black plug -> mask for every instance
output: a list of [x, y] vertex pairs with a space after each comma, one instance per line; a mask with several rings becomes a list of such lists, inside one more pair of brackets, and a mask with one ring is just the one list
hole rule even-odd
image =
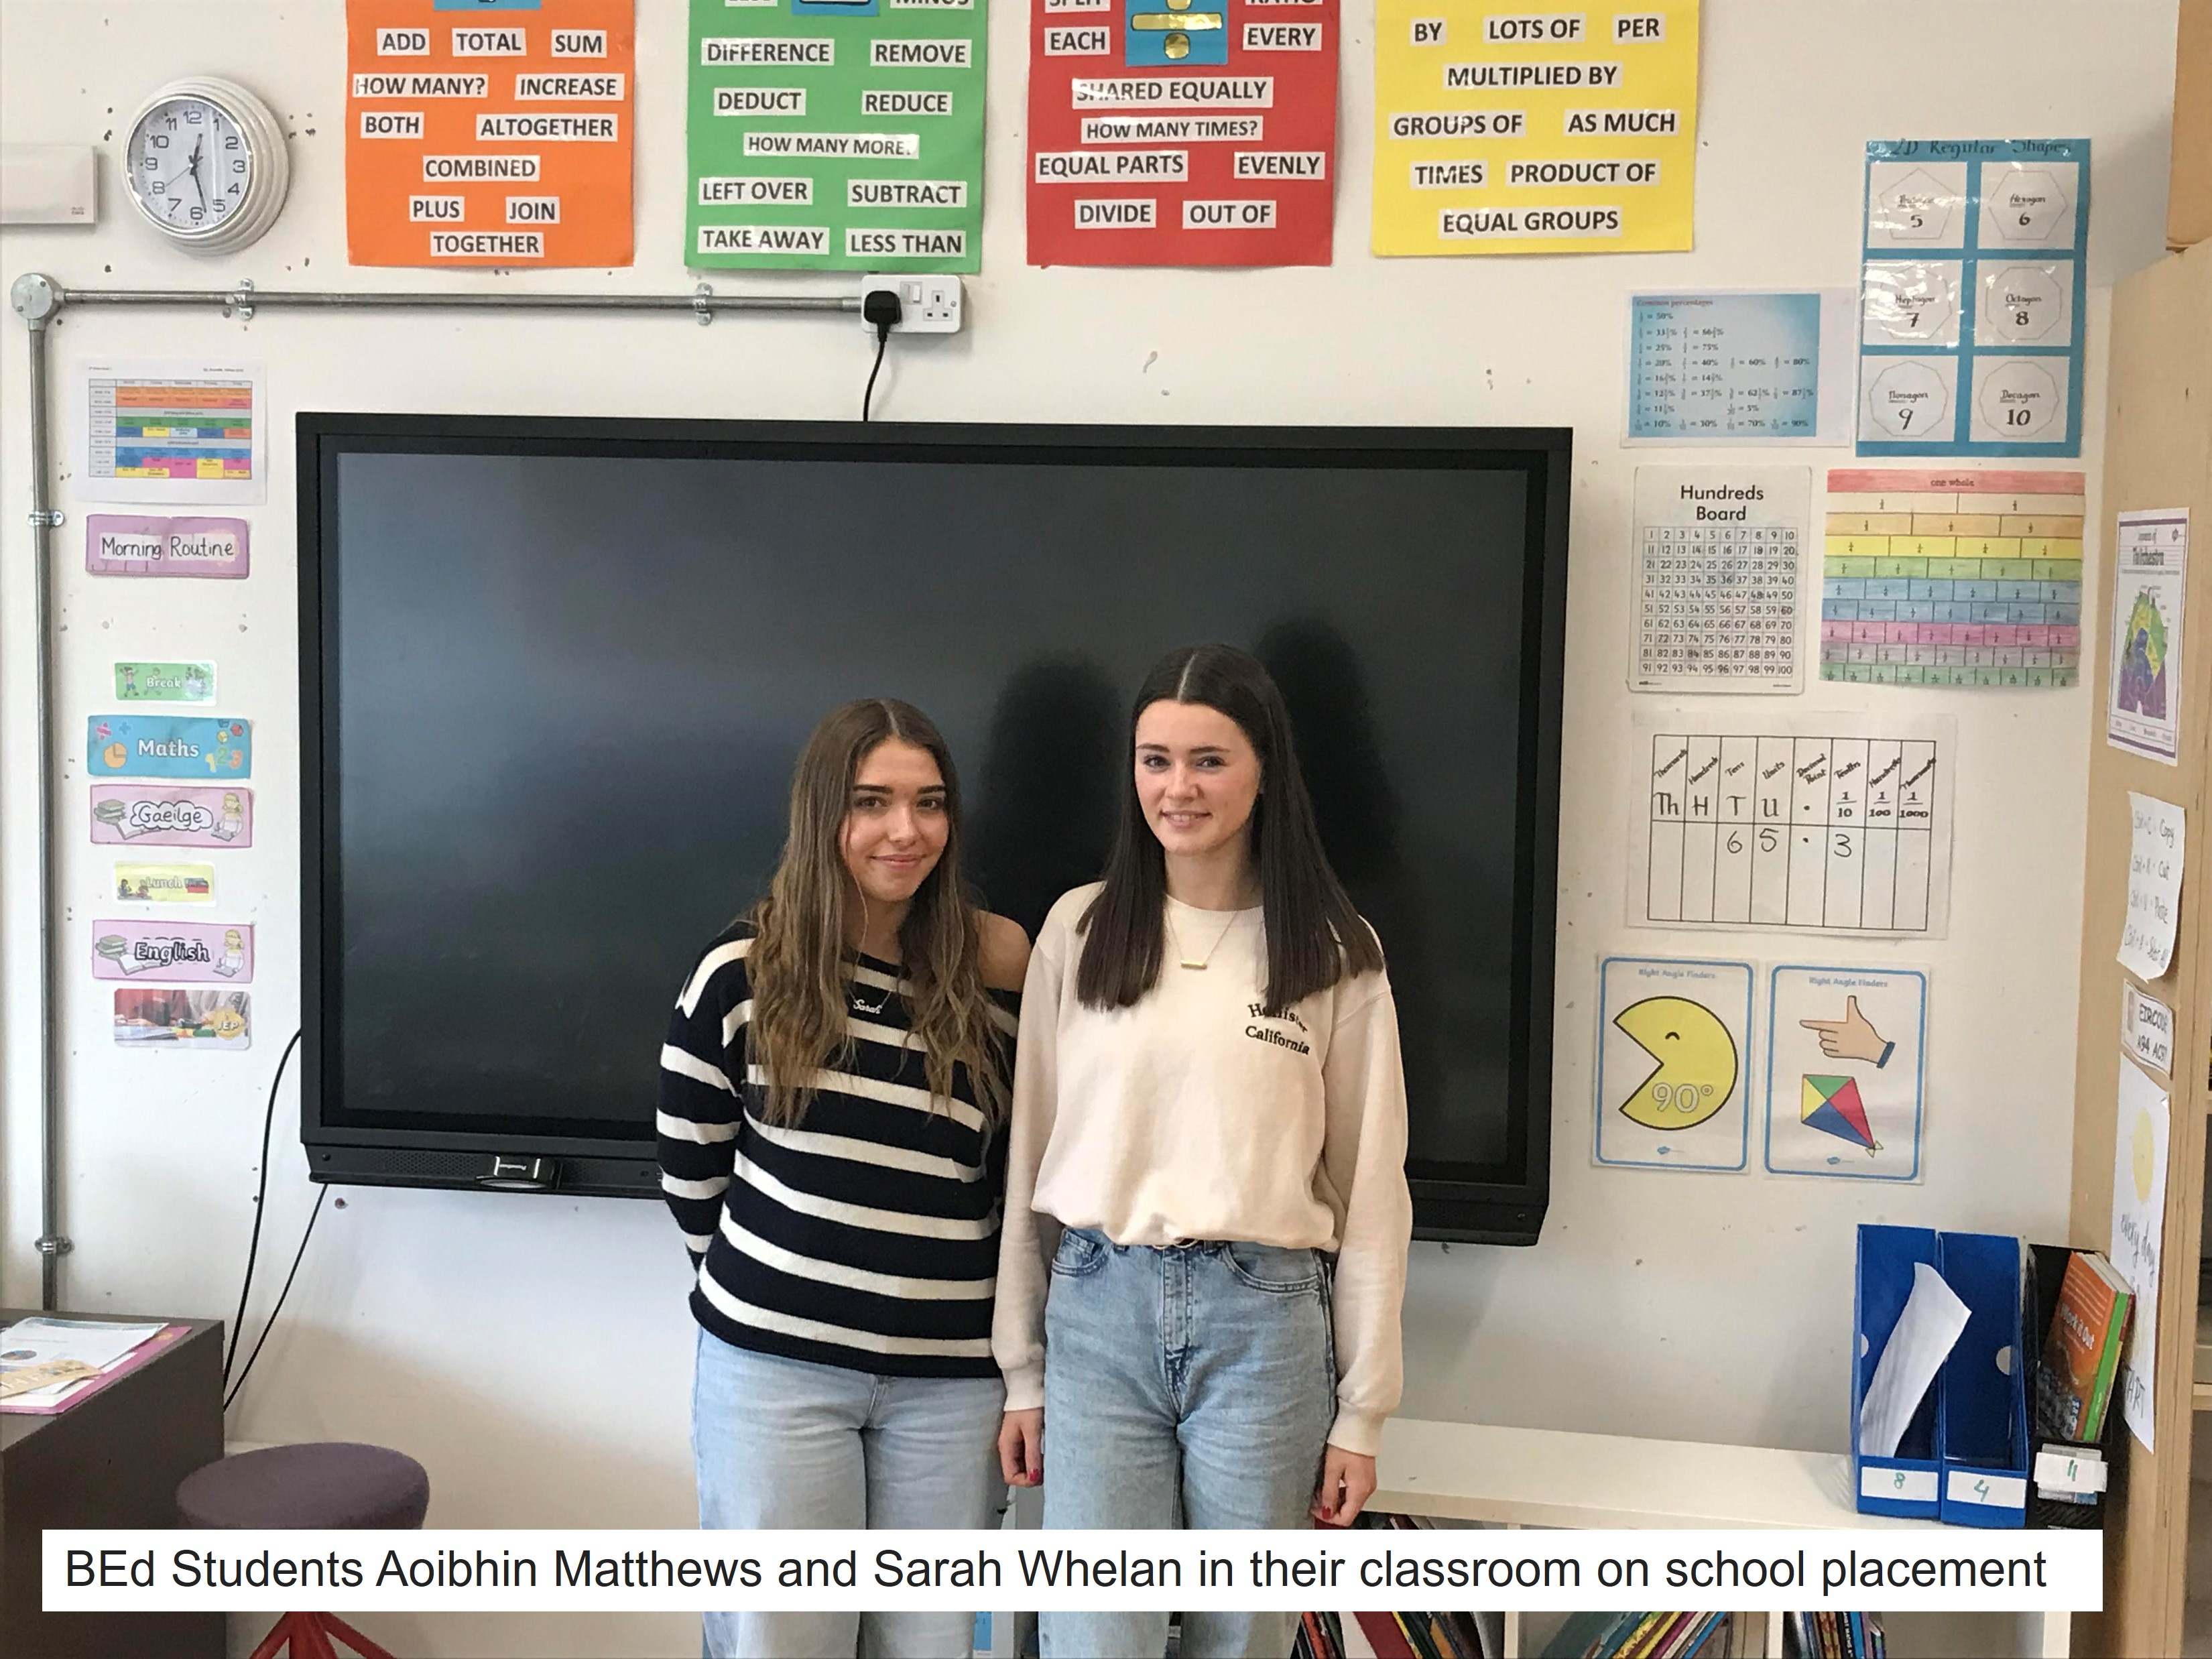
[[877, 289], [869, 292], [863, 301], [863, 319], [876, 328], [880, 343], [887, 340], [889, 335], [902, 318], [902, 307], [896, 291], [887, 289]]
[[875, 289], [865, 295], [863, 304], [863, 320], [873, 325], [878, 336], [878, 349], [864, 394], [862, 417], [864, 423], [871, 419], [872, 392], [890, 333], [902, 318], [902, 308], [897, 292], [890, 289]]

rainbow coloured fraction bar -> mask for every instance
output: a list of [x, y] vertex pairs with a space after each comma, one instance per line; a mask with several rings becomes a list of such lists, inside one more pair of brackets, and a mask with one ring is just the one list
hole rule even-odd
[[1821, 629], [1821, 677], [1827, 680], [1949, 686], [2069, 686], [2079, 678], [2084, 474], [2078, 471], [2003, 471], [1835, 469], [1828, 476]]
[[94, 378], [88, 381], [91, 422], [90, 470], [94, 477], [143, 479], [251, 480], [252, 474], [252, 386], [248, 380], [180, 380]]

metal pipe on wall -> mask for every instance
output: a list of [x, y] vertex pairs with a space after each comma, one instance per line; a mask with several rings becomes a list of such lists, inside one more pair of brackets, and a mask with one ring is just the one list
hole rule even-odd
[[27, 325], [29, 349], [28, 428], [31, 455], [31, 513], [35, 623], [35, 719], [38, 746], [38, 859], [40, 1058], [40, 1200], [39, 1238], [42, 1310], [60, 1307], [60, 1261], [74, 1246], [63, 1224], [61, 1079], [63, 1041], [58, 996], [63, 975], [55, 915], [58, 899], [53, 842], [57, 732], [54, 726], [52, 533], [64, 518], [51, 504], [48, 354], [50, 326], [64, 307], [206, 307], [250, 319], [261, 306], [304, 308], [690, 313], [703, 326], [720, 313], [857, 314], [862, 307], [858, 295], [716, 295], [703, 283], [690, 295], [510, 293], [403, 293], [258, 290], [247, 281], [228, 289], [69, 289], [38, 272], [18, 277], [9, 289], [13, 307]]

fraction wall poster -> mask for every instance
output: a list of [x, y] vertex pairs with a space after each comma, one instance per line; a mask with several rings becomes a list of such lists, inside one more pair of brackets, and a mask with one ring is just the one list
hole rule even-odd
[[633, 0], [507, 0], [459, 5], [453, 0], [349, 0], [345, 165], [349, 260], [356, 265], [624, 266], [633, 261], [632, 165], [635, 99]]
[[1029, 116], [1028, 254], [1030, 264], [1232, 266], [1328, 264], [1332, 254], [1339, 0], [1038, 0], [1032, 20]]
[[1659, 0], [1591, 11], [1498, 11], [1470, 0], [1378, 0], [1373, 252], [1382, 256], [1680, 251], [1692, 247], [1699, 19], [1698, 0]]
[[691, 0], [687, 136], [686, 264], [695, 268], [769, 268], [970, 273], [979, 269], [985, 76], [986, 0]]

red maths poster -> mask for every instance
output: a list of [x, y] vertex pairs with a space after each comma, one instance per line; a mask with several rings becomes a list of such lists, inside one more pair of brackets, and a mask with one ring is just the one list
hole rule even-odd
[[1340, 0], [1036, 0], [1032, 9], [1029, 118], [1028, 256], [1031, 264], [1251, 266], [1328, 264], [1331, 258]]

